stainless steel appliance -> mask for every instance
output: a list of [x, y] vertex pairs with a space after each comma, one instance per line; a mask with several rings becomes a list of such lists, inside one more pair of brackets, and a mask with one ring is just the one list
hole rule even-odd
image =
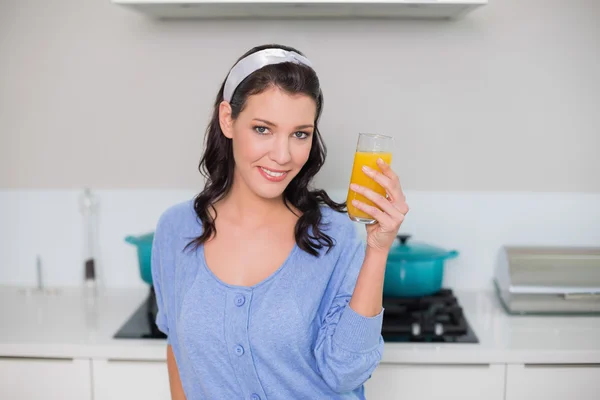
[[494, 276], [494, 284], [501, 302], [509, 313], [520, 314], [565, 314], [600, 313], [600, 247], [532, 246], [504, 246], [499, 253]]

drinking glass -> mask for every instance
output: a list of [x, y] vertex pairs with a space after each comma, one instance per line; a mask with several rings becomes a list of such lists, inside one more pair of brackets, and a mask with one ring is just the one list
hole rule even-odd
[[[363, 172], [362, 167], [366, 165], [372, 169], [381, 172], [376, 162], [379, 157], [390, 166], [392, 158], [391, 150], [393, 142], [392, 137], [379, 134], [359, 133], [350, 182], [366, 187], [385, 197], [386, 197], [386, 190], [374, 180]], [[352, 205], [352, 200], [358, 200], [366, 204], [377, 207], [373, 202], [364, 196], [349, 189], [347, 197], [347, 204], [348, 214], [351, 220], [365, 224], [372, 224], [377, 222], [373, 217]]]

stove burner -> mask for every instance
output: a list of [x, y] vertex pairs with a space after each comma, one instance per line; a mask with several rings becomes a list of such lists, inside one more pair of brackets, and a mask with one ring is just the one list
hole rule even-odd
[[382, 331], [383, 341], [396, 342], [400, 341], [421, 342], [449, 342], [478, 343], [478, 339], [468, 323], [462, 309], [451, 289], [442, 289], [433, 295], [413, 298], [387, 297], [383, 298], [384, 314]]

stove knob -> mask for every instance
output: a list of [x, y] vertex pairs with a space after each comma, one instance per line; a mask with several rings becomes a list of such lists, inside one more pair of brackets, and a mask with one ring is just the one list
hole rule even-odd
[[436, 323], [434, 327], [435, 334], [438, 336], [442, 336], [444, 332], [444, 329], [442, 324], [440, 323]]
[[413, 323], [412, 326], [412, 335], [415, 336], [419, 336], [421, 332], [421, 329], [420, 324], [416, 323]]

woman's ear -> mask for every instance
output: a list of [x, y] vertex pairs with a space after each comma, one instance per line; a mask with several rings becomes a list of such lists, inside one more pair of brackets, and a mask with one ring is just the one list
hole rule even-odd
[[233, 135], [233, 127], [232, 110], [230, 105], [227, 101], [222, 101], [219, 106], [219, 122], [221, 130], [226, 138], [232, 139]]

